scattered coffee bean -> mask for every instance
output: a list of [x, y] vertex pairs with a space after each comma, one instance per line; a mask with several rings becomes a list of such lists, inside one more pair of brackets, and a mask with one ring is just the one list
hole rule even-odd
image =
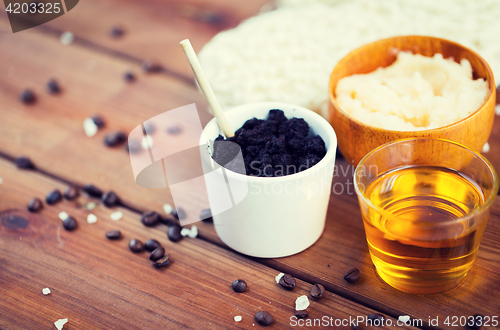
[[95, 115], [91, 117], [91, 118], [95, 125], [99, 128], [103, 128], [105, 126], [105, 122], [103, 118], [102, 117], [98, 115]]
[[120, 26], [118, 25], [114, 25], [110, 30], [110, 35], [114, 38], [119, 38], [123, 36], [125, 32], [124, 29]]
[[61, 89], [58, 83], [55, 79], [51, 79], [47, 82], [46, 87], [47, 91], [51, 94], [57, 94], [61, 92]]
[[241, 279], [236, 279], [232, 284], [232, 288], [235, 292], [240, 293], [245, 292], [247, 288], [247, 282]]
[[148, 59], [149, 60], [145, 60], [142, 64], [142, 68], [145, 72], [150, 73], [156, 73], [160, 71], [161, 71], [162, 68], [160, 64], [152, 60]]
[[168, 238], [173, 242], [177, 242], [183, 238], [183, 237], [181, 234], [181, 227], [177, 225], [173, 225], [169, 227], [167, 234]]
[[355, 283], [359, 278], [360, 274], [360, 271], [356, 268], [352, 268], [345, 273], [344, 278], [347, 282], [351, 283]]
[[121, 231], [119, 230], [111, 230], [106, 232], [106, 237], [111, 240], [117, 240], [121, 238]]
[[148, 212], [144, 212], [141, 217], [141, 221], [145, 226], [149, 227], [153, 226], [157, 224], [160, 218], [159, 214], [157, 212], [153, 211], [146, 211]]
[[76, 219], [70, 216], [69, 216], [63, 221], [62, 222], [63, 226], [65, 230], [69, 231], [73, 231], [77, 226], [77, 222]]
[[131, 71], [128, 71], [123, 75], [123, 79], [128, 82], [132, 82], [136, 80], [136, 78], [134, 74], [135, 73], [129, 72]]
[[325, 292], [325, 288], [320, 284], [316, 284], [312, 286], [310, 291], [311, 297], [315, 299], [319, 299], [322, 298]]
[[167, 254], [162, 258], [154, 262], [153, 265], [155, 268], [159, 268], [167, 266], [169, 264], [169, 260], [170, 254]]
[[118, 145], [126, 141], [126, 136], [123, 132], [117, 131], [105, 135], [104, 144], [109, 147], [113, 147]]
[[352, 330], [360, 330], [359, 326], [357, 325], [353, 325], [352, 328]]
[[273, 317], [269, 312], [265, 311], [259, 311], [255, 316], [254, 318], [257, 323], [263, 326], [267, 326], [273, 323], [274, 322], [274, 318]]
[[186, 218], [186, 214], [184, 210], [182, 208], [178, 207], [172, 211], [172, 216], [178, 220], [182, 220]]
[[484, 323], [484, 316], [480, 314], [476, 314], [471, 317], [474, 319], [469, 319], [468, 317], [466, 327], [467, 329], [476, 330], [481, 328], [481, 327]]
[[161, 247], [161, 246], [160, 242], [155, 239], [148, 239], [145, 244], [145, 250], [151, 252], [153, 251], [159, 247]]
[[102, 196], [101, 200], [106, 207], [112, 207], [116, 205], [118, 203], [119, 199], [117, 195], [112, 191], [106, 191]]
[[222, 26], [227, 20], [225, 15], [221, 14], [221, 13], [209, 11], [208, 10], [206, 11], [201, 11], [196, 13], [193, 17], [196, 20], [200, 22], [209, 24]]
[[142, 146], [140, 141], [136, 139], [133, 139], [129, 140], [125, 147], [126, 151], [133, 154], [140, 152], [142, 150]]
[[84, 191], [89, 195], [93, 197], [101, 198], [102, 196], [102, 192], [100, 189], [93, 185], [89, 183], [84, 187]]
[[151, 135], [152, 134], [156, 131], [156, 127], [151, 123], [150, 124], [149, 122], [144, 124], [144, 129], [146, 133], [147, 134]]
[[62, 200], [62, 196], [61, 192], [57, 189], [55, 189], [46, 196], [46, 202], [48, 205], [52, 205]]
[[64, 190], [63, 197], [67, 200], [74, 200], [79, 197], [79, 190], [76, 186], [70, 185]]
[[168, 127], [167, 127], [166, 131], [167, 133], [172, 135], [176, 135], [182, 132], [182, 127], [178, 125], [173, 125]]
[[164, 257], [165, 253], [165, 249], [164, 248], [160, 246], [151, 252], [150, 256], [150, 260], [152, 261], [156, 261]]
[[34, 165], [31, 160], [27, 157], [18, 157], [15, 159], [15, 163], [18, 169], [34, 169]]
[[43, 204], [41, 200], [40, 199], [35, 197], [30, 200], [27, 207], [28, 211], [32, 212], [34, 213], [39, 211], [43, 208]]
[[137, 253], [142, 252], [144, 248], [144, 245], [140, 240], [136, 239], [132, 239], [129, 243], [129, 247], [132, 252]]
[[212, 213], [211, 214], [211, 209], [207, 208], [209, 209], [203, 209], [200, 213], [200, 219], [205, 222], [213, 222]]
[[21, 93], [20, 96], [20, 100], [25, 104], [29, 104], [34, 103], [36, 99], [35, 95], [32, 91], [28, 89], [24, 89]]
[[288, 290], [292, 290], [295, 288], [296, 284], [294, 277], [288, 274], [284, 274], [279, 280], [279, 284], [284, 288]]
[[377, 313], [373, 313], [369, 315], [368, 316], [368, 320], [370, 320], [372, 321], [371, 325], [376, 326], [381, 326], [383, 323], [384, 319], [385, 319], [383, 315]]
[[308, 313], [307, 310], [299, 310], [301, 311], [297, 311], [295, 315], [298, 319], [303, 319], [308, 317]]

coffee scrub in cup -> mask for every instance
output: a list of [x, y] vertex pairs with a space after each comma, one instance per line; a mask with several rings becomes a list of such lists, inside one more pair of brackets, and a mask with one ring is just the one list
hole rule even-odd
[[[235, 250], [245, 254], [257, 257], [283, 257], [303, 251], [314, 243], [321, 235], [324, 228], [328, 203], [330, 197], [337, 143], [335, 132], [329, 123], [319, 115], [310, 110], [290, 104], [278, 102], [263, 102], [242, 105], [226, 111], [225, 115], [232, 128], [236, 128], [235, 138], [224, 139], [215, 119], [208, 123], [200, 139], [201, 153], [204, 176], [216, 231], [223, 242]], [[219, 182], [227, 182], [229, 189], [223, 188]]]

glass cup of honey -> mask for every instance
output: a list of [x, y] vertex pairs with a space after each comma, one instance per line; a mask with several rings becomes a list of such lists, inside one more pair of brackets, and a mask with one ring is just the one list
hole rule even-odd
[[402, 291], [417, 294], [431, 294], [444, 292], [456, 287], [464, 280], [474, 261], [488, 220], [492, 203], [497, 194], [499, 183], [497, 174], [491, 163], [481, 155], [460, 144], [448, 140], [427, 138], [414, 138], [391, 142], [374, 149], [361, 160], [354, 173], [354, 183], [362, 214], [370, 255], [379, 276], [388, 284]]

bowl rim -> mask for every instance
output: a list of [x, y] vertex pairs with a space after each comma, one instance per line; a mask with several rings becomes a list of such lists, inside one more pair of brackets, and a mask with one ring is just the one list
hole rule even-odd
[[[484, 58], [475, 51], [461, 44], [447, 39], [429, 36], [419, 35], [406, 35], [381, 39], [368, 43], [353, 50], [343, 57], [334, 68], [330, 76], [329, 83], [329, 103], [335, 106], [339, 112], [350, 120], [363, 127], [369, 128], [373, 130], [382, 132], [386, 131], [410, 134], [415, 134], [415, 132], [438, 132], [452, 128], [468, 120], [479, 113], [484, 107], [496, 97], [496, 87], [493, 73], [489, 65]], [[488, 87], [490, 91], [489, 95], [479, 108], [466, 117], [456, 122], [440, 127], [415, 130], [399, 130], [380, 128], [360, 121], [343, 110], [336, 101], [332, 87], [332, 77], [336, 70], [341, 64], [346, 65], [342, 62], [347, 62], [347, 58], [353, 53], [372, 46], [376, 44], [390, 40], [412, 38], [416, 38], [414, 37], [424, 39], [433, 39], [457, 46], [469, 52], [474, 56], [478, 58], [481, 63], [485, 66], [487, 73], [491, 78], [489, 82], [486, 76], [485, 80], [488, 82]]]
[[358, 186], [359, 182], [358, 175], [362, 166], [368, 158], [380, 150], [395, 144], [419, 140], [434, 140], [449, 143], [457, 146], [469, 152], [483, 161], [490, 171], [493, 177], [493, 185], [491, 194], [487, 197], [482, 205], [475, 209], [470, 213], [462, 217], [438, 223], [436, 226], [446, 225], [467, 220], [482, 212], [491, 206], [497, 196], [500, 183], [497, 171], [491, 162], [486, 157], [462, 144], [448, 139], [427, 137], [414, 137], [412, 138], [407, 138], [395, 140], [381, 145], [368, 152], [361, 160], [356, 167], [353, 177], [353, 184], [360, 203], [363, 201], [370, 208], [374, 210], [385, 218], [394, 220], [395, 218], [399, 220], [405, 220], [372, 203], [370, 199], [366, 196], [364, 192], [361, 192]]
[[[241, 180], [249, 182], [270, 184], [268, 183], [279, 183], [303, 178], [310, 175], [314, 175], [323, 169], [331, 160], [335, 161], [336, 155], [336, 151], [338, 147], [338, 139], [335, 131], [329, 122], [319, 114], [311, 110], [301, 106], [284, 102], [270, 101], [264, 101], [260, 102], [252, 102], [239, 105], [223, 112], [229, 117], [239, 112], [251, 113], [253, 107], [265, 107], [269, 110], [286, 108], [291, 111], [298, 111], [296, 118], [301, 118], [305, 120], [301, 115], [307, 114], [306, 117], [310, 117], [317, 123], [323, 127], [331, 141], [331, 145], [327, 150], [325, 155], [318, 163], [311, 167], [302, 171], [293, 174], [276, 177], [260, 177], [237, 173], [229, 170], [225, 171], [226, 175], [235, 180]], [[222, 133], [216, 122], [216, 118], [214, 116], [203, 129], [200, 139], [200, 145], [208, 143], [205, 133], [208, 127], [214, 126]], [[247, 120], [251, 119], [255, 116], [250, 116]], [[206, 160], [202, 156], [202, 162]], [[323, 140], [326, 137], [322, 136]]]

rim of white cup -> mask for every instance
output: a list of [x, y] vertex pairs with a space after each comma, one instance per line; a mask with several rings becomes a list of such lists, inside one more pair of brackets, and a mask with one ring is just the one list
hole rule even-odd
[[[276, 109], [283, 110], [283, 108], [296, 110], [298, 115], [293, 117], [298, 118], [302, 118], [309, 124], [310, 119], [314, 121], [325, 129], [331, 141], [330, 146], [321, 161], [306, 170], [296, 173], [288, 175], [276, 177], [260, 177], [237, 173], [229, 170], [225, 172], [227, 176], [237, 180], [250, 180], [263, 183], [271, 183], [290, 180], [291, 179], [299, 179], [310, 175], [322, 169], [336, 155], [337, 143], [337, 136], [331, 124], [324, 118], [320, 115], [309, 109], [296, 105], [283, 102], [254, 102], [240, 105], [223, 112], [227, 117], [230, 117], [232, 113], [235, 113], [239, 111], [247, 111], [251, 113], [252, 107], [267, 107], [271, 110]], [[209, 137], [209, 141], [205, 138], [206, 128], [215, 124], [216, 118], [213, 118], [205, 127], [200, 138], [200, 145], [210, 141], [212, 142], [217, 137], [213, 137], [213, 140]], [[301, 117], [304, 112], [309, 119]], [[325, 137], [320, 135], [318, 132], [314, 132], [314, 134], [319, 135], [325, 140]], [[255, 117], [250, 115], [246, 120], [254, 118]], [[228, 122], [232, 121], [228, 118]], [[221, 129], [217, 127], [221, 133]]]

